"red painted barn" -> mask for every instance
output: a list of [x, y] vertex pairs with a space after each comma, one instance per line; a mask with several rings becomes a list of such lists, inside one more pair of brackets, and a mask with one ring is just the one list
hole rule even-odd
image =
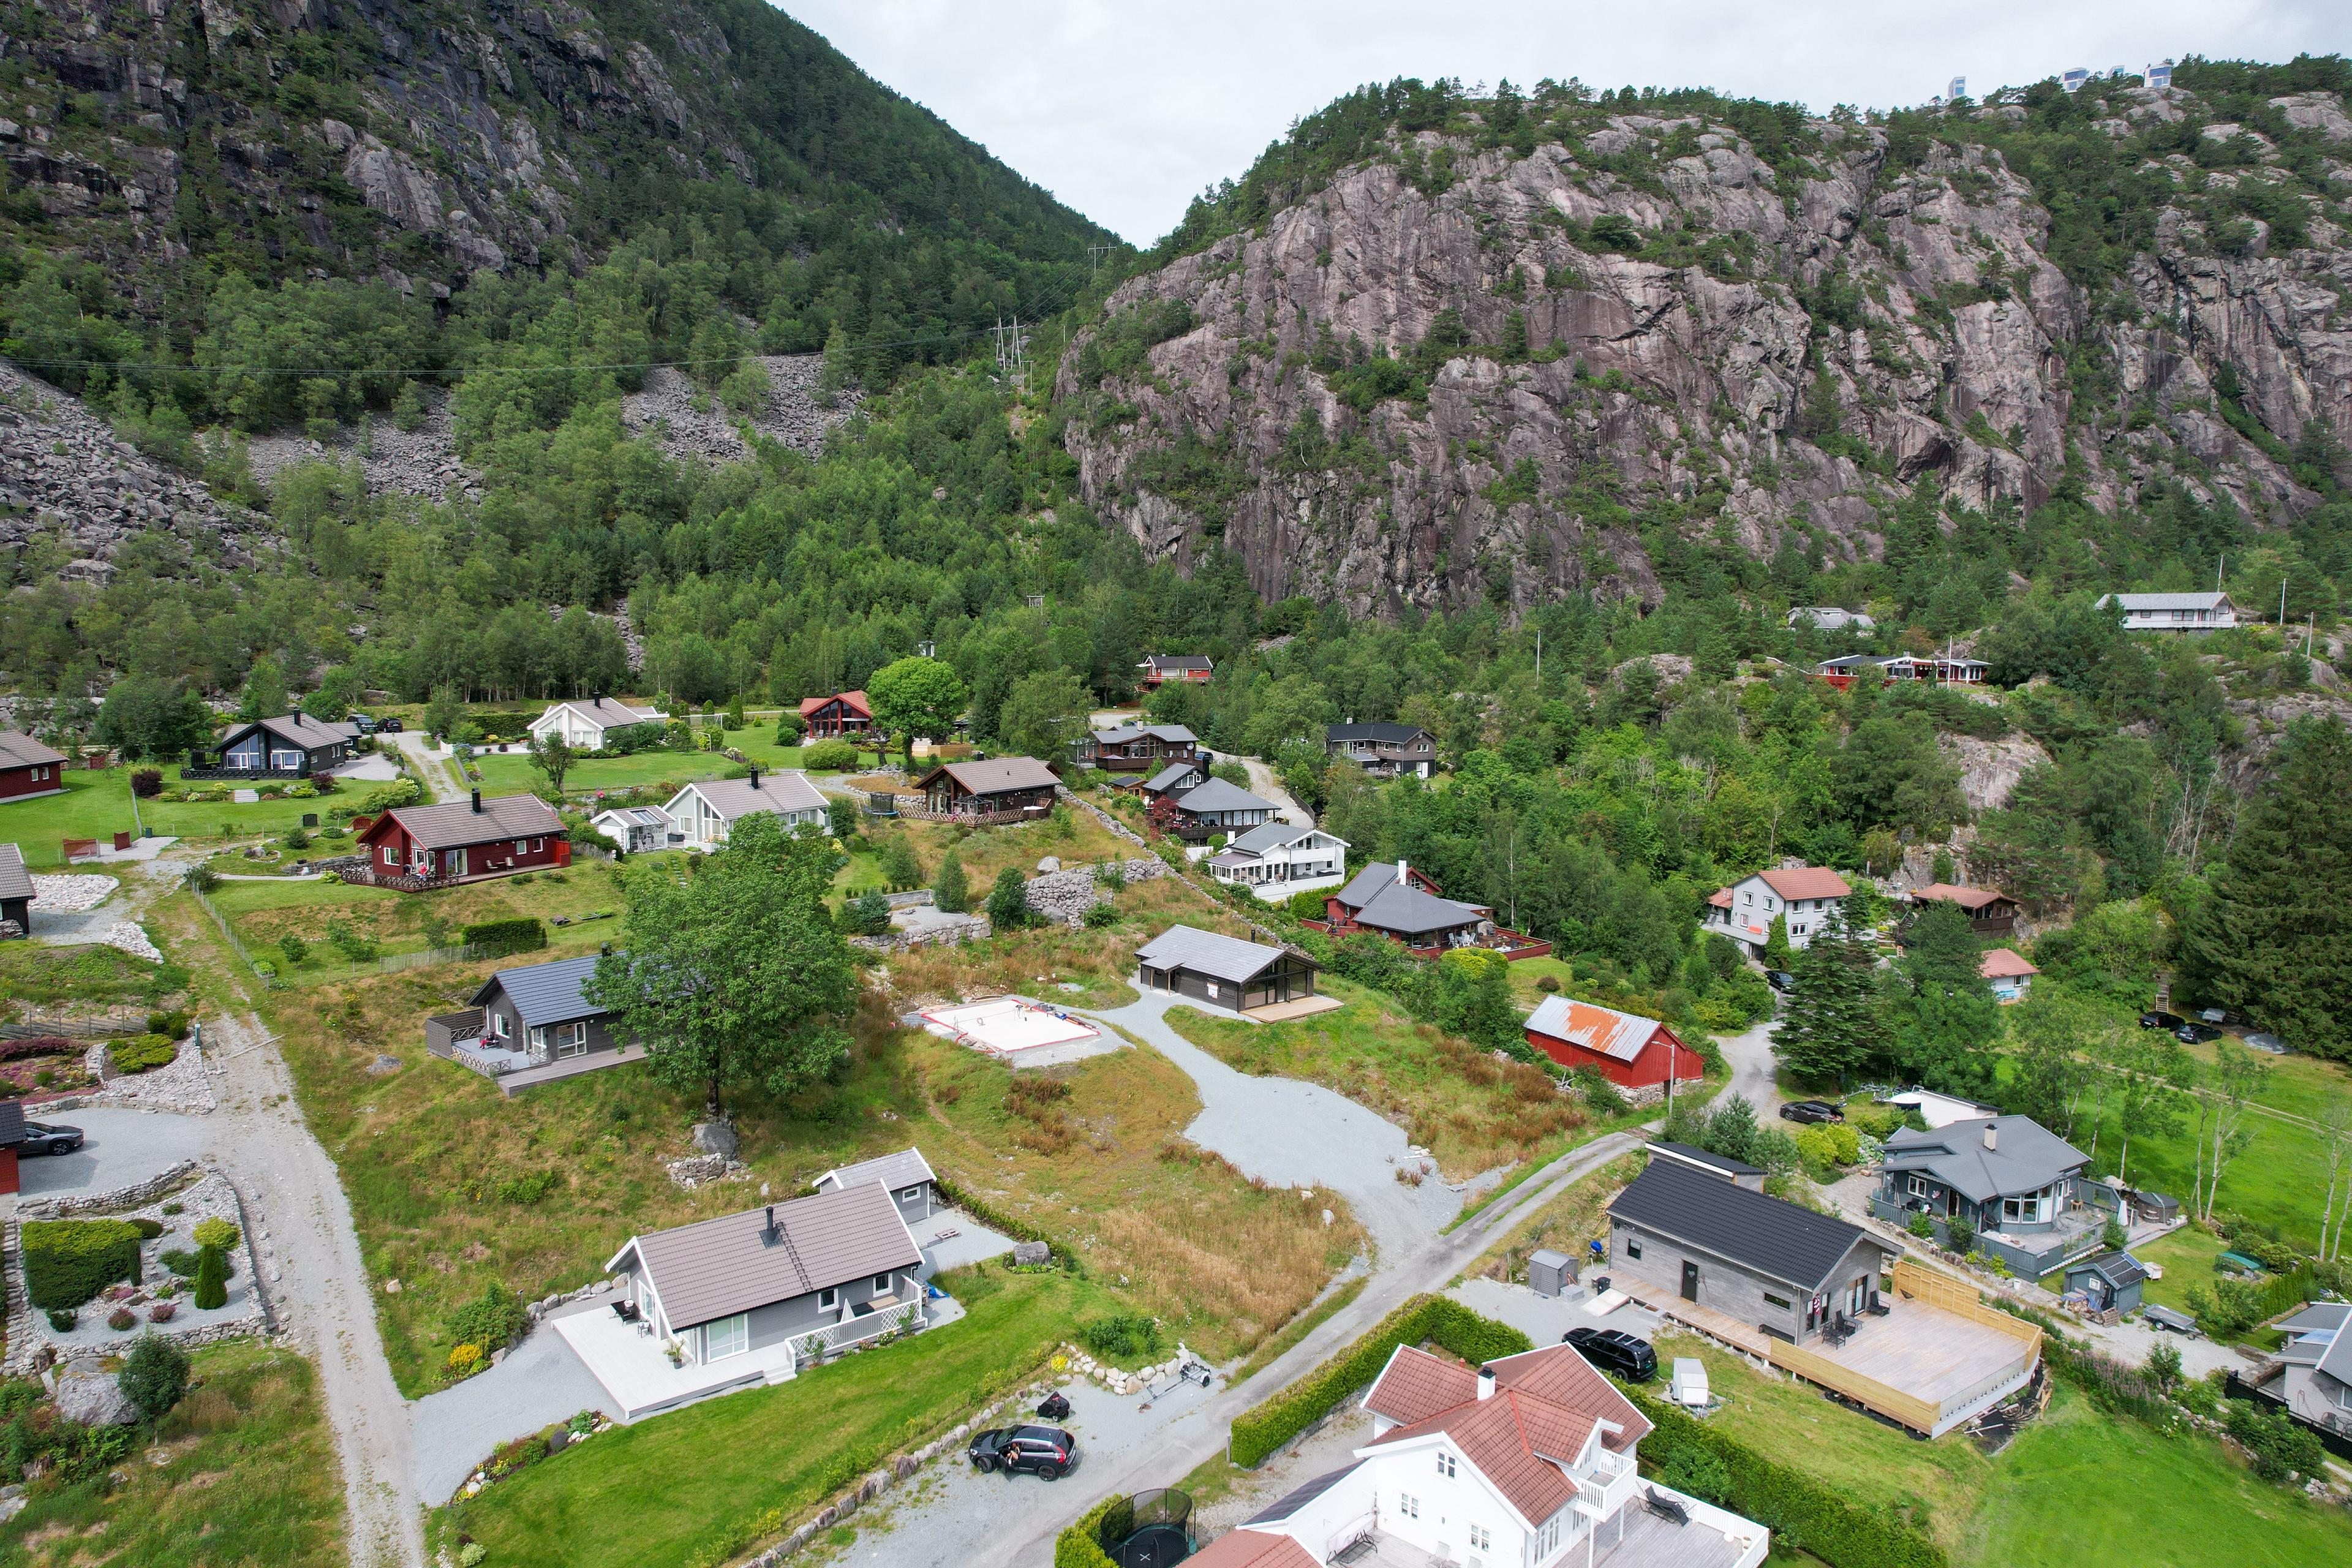
[[0, 799], [21, 798], [63, 791], [61, 772], [70, 760], [65, 755], [17, 731], [0, 731]]
[[811, 741], [864, 735], [873, 729], [873, 717], [866, 693], [860, 689], [826, 697], [803, 699], [799, 706], [805, 739]]
[[1664, 1084], [1670, 1069], [1678, 1081], [1695, 1081], [1704, 1077], [1704, 1065], [1698, 1055], [1659, 1021], [1554, 994], [1545, 999], [1529, 1016], [1525, 1026], [1527, 1042], [1565, 1068], [1592, 1067], [1622, 1088], [1647, 1088]]
[[480, 879], [523, 871], [568, 866], [572, 856], [564, 825], [552, 808], [532, 795], [511, 795], [484, 799], [478, 789], [468, 801], [389, 809], [360, 835], [359, 843], [368, 857], [370, 875], [379, 880], [409, 879], [436, 885]]

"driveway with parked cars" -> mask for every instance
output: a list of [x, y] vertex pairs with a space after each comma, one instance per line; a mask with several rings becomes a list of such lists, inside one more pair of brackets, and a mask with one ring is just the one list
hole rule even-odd
[[208, 1142], [207, 1124], [201, 1118], [107, 1108], [83, 1108], [43, 1118], [36, 1106], [32, 1119], [81, 1128], [85, 1140], [78, 1150], [60, 1155], [26, 1158], [20, 1162], [20, 1193], [26, 1199], [71, 1195], [109, 1191], [149, 1180], [184, 1160], [201, 1158]]

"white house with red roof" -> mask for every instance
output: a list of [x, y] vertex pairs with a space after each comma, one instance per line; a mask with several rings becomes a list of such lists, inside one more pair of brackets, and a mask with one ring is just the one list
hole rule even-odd
[[2036, 966], [2011, 949], [1999, 946], [1985, 952], [1980, 960], [1980, 973], [1990, 984], [1997, 1001], [2006, 1004], [2022, 1001], [2029, 995], [2032, 978], [2040, 973]]
[[1755, 873], [1711, 895], [1703, 926], [1705, 931], [1724, 934], [1746, 945], [1753, 956], [1761, 957], [1775, 917], [1785, 918], [1789, 948], [1801, 951], [1853, 889], [1837, 872], [1822, 867], [1785, 866]]
[[1759, 1524], [1639, 1477], [1636, 1447], [1653, 1426], [1628, 1400], [1571, 1347], [1562, 1343], [1501, 1359], [1476, 1369], [1411, 1346], [1399, 1346], [1361, 1405], [1372, 1415], [1372, 1437], [1348, 1466], [1300, 1487], [1188, 1560], [1209, 1568], [1324, 1568], [1366, 1542], [1372, 1550], [1348, 1556], [1350, 1563], [1444, 1562], [1472, 1568], [1535, 1568], [1605, 1562], [1612, 1568], [1755, 1568], [1769, 1552], [1769, 1531]]

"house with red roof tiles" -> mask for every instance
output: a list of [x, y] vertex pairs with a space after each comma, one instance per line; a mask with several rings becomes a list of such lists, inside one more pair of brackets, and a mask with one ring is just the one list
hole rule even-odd
[[2011, 949], [2000, 946], [1982, 953], [1979, 966], [1980, 975], [1989, 982], [1997, 1001], [2004, 1004], [2023, 1001], [2029, 994], [2032, 977], [2040, 973], [2036, 966]]
[[1790, 949], [1801, 951], [1853, 890], [1839, 874], [1824, 867], [1785, 866], [1755, 873], [1711, 895], [1702, 930], [1725, 935], [1743, 944], [1753, 957], [1761, 958], [1775, 917], [1784, 918]]
[[1755, 1568], [1769, 1552], [1769, 1531], [1759, 1524], [1639, 1477], [1637, 1449], [1652, 1424], [1573, 1348], [1560, 1343], [1473, 1367], [1411, 1346], [1399, 1346], [1361, 1404], [1372, 1418], [1372, 1439], [1343, 1468], [1314, 1479], [1245, 1521], [1189, 1560], [1210, 1568], [1327, 1568], [1336, 1561], [1374, 1563], [1443, 1562], [1475, 1568], [1540, 1568], [1604, 1560], [1613, 1568]]

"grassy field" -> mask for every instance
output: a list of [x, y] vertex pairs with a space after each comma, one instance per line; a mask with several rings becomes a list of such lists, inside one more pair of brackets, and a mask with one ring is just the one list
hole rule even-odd
[[1169, 1022], [1178, 1032], [1242, 1072], [1302, 1079], [1325, 1085], [1408, 1127], [1412, 1142], [1431, 1150], [1448, 1179], [1458, 1180], [1498, 1165], [1511, 1165], [1588, 1123], [1580, 1102], [1558, 1092], [1552, 1077], [1526, 1064], [1498, 1062], [1487, 1052], [1410, 1018], [1382, 995], [1325, 974], [1318, 989], [1348, 1004], [1337, 1011], [1264, 1026], [1181, 1008], [1169, 1013]]
[[726, 1561], [760, 1538], [781, 1531], [798, 1511], [819, 1503], [894, 1451], [918, 1445], [1027, 1376], [1101, 1297], [1092, 1285], [1060, 1275], [1018, 1276], [992, 1271], [955, 1275], [945, 1282], [970, 1311], [957, 1323], [844, 1360], [778, 1386], [740, 1393], [595, 1437], [436, 1516], [435, 1535], [447, 1542], [463, 1533], [485, 1544], [495, 1568], [633, 1568], [643, 1563], [709, 1564]]
[[179, 994], [190, 981], [188, 971], [173, 963], [157, 964], [106, 945], [52, 946], [14, 942], [0, 946], [0, 1002], [22, 1001], [44, 1005], [69, 1002], [104, 1005], [160, 1005]]
[[880, 867], [882, 850], [893, 839], [904, 839], [913, 851], [926, 886], [934, 880], [950, 846], [957, 849], [976, 909], [999, 872], [1009, 867], [1034, 877], [1040, 860], [1050, 856], [1071, 867], [1141, 858], [1148, 853], [1113, 836], [1089, 814], [1073, 809], [1058, 819], [1051, 818], [1008, 826], [977, 829], [927, 820], [868, 821], [863, 833], [851, 842], [852, 858], [836, 879], [835, 890], [851, 895], [884, 886]]
[[[350, 804], [373, 784], [351, 784], [334, 795], [303, 799], [262, 800], [242, 805], [228, 801], [169, 803], [156, 799], [140, 801], [135, 820], [128, 780], [131, 767], [120, 766], [101, 771], [70, 770], [63, 773], [66, 794], [0, 804], [0, 838], [18, 843], [27, 864], [37, 868], [60, 866], [64, 838], [110, 839], [116, 831], [137, 831], [142, 825], [148, 833], [197, 839], [279, 834], [300, 825], [305, 813], [319, 815], [322, 823], [332, 807]], [[178, 781], [178, 766], [163, 766], [167, 786]]]
[[[416, 894], [352, 884], [282, 880], [225, 882], [212, 897], [254, 956], [275, 964], [282, 978], [300, 985], [351, 974], [351, 966], [327, 941], [330, 923], [337, 921], [376, 941], [385, 955], [456, 943], [466, 924], [524, 916], [576, 918], [598, 910], [617, 912], [625, 905], [619, 877], [605, 864], [583, 862], [566, 869], [501, 879]], [[615, 935], [617, 919], [551, 929], [548, 958], [589, 949]], [[300, 937], [312, 950], [299, 968], [289, 968], [277, 944], [289, 933]]]
[[328, 1568], [346, 1561], [341, 1478], [310, 1363], [285, 1350], [242, 1342], [194, 1352], [194, 1384], [186, 1399], [159, 1425], [155, 1446], [120, 1467], [121, 1486], [103, 1479], [50, 1489], [37, 1485], [25, 1510], [0, 1530], [0, 1565], [49, 1568], [103, 1563], [114, 1568]]

